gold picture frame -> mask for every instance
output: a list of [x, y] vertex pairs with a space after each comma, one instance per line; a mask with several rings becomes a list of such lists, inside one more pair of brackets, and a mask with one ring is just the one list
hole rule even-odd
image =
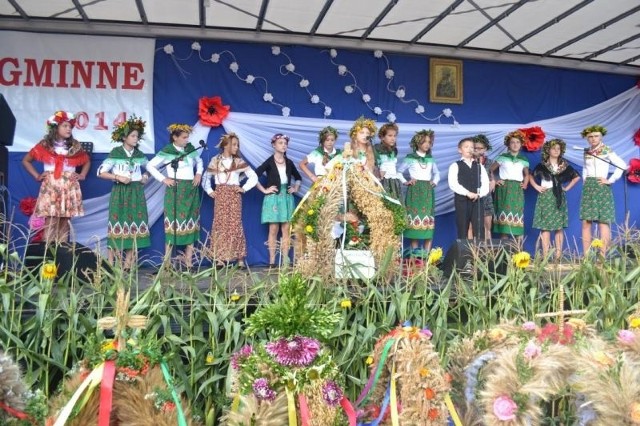
[[430, 58], [429, 78], [430, 82], [430, 102], [435, 103], [444, 103], [463, 104], [463, 66], [461, 60], [434, 58]]

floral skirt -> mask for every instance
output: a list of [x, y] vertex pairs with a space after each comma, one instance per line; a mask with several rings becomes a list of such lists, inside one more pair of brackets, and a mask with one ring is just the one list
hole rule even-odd
[[200, 203], [198, 186], [194, 186], [192, 180], [177, 180], [177, 187], [169, 187], [165, 188], [164, 206], [165, 220], [164, 218], [165, 241], [168, 244], [184, 245], [189, 245], [194, 243], [199, 240], [199, 234], [200, 228], [199, 219]]
[[287, 193], [288, 185], [282, 184], [277, 194], [270, 194], [265, 196], [263, 201], [261, 217], [261, 224], [272, 223], [285, 223], [290, 221], [295, 207], [294, 195]]
[[408, 226], [403, 234], [405, 238], [412, 239], [432, 239], [435, 227], [435, 217], [434, 219], [435, 203], [434, 189], [429, 181], [422, 181], [418, 180], [415, 184], [408, 187], [405, 202], [407, 213]]
[[246, 258], [246, 242], [242, 222], [242, 194], [237, 191], [238, 186], [232, 185], [217, 185], [215, 190], [214, 209], [214, 216], [210, 238], [211, 238], [211, 255], [214, 260], [224, 262]]
[[550, 231], [553, 230], [560, 230], [568, 226], [568, 210], [566, 202], [566, 198], [564, 192], [562, 194], [562, 203], [560, 208], [557, 207], [556, 199], [551, 188], [550, 188], [543, 192], [538, 194], [533, 221], [533, 228]]
[[82, 196], [79, 182], [73, 178], [74, 172], [63, 172], [60, 178], [56, 179], [51, 171], [42, 181], [37, 201], [34, 212], [35, 215], [41, 217], [64, 217], [68, 218], [85, 215], [82, 203]]
[[596, 178], [590, 177], [585, 179], [583, 187], [580, 211], [580, 219], [588, 221], [597, 221], [603, 223], [611, 223], [615, 221], [615, 209], [613, 195], [610, 185], [600, 185]]
[[513, 180], [506, 180], [503, 186], [496, 186], [494, 199], [495, 211], [493, 230], [496, 233], [517, 236], [524, 235], [524, 192], [521, 187], [521, 182]]
[[150, 246], [150, 236], [148, 224], [148, 217], [147, 206], [142, 183], [138, 182], [132, 182], [129, 184], [114, 184], [111, 194], [109, 204], [108, 230], [107, 231], [108, 242], [107, 243], [109, 248], [120, 250], [126, 249], [143, 248]]

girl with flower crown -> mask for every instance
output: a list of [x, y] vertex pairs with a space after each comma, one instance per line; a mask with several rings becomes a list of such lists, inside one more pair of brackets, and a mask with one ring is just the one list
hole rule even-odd
[[[239, 137], [234, 133], [223, 134], [218, 145], [220, 153], [211, 159], [204, 175], [202, 183], [204, 191], [214, 200], [214, 217], [210, 235], [211, 239], [211, 253], [217, 267], [222, 267], [228, 262], [237, 260], [237, 266], [243, 270], [246, 266], [244, 261], [246, 256], [246, 241], [242, 221], [242, 195], [256, 185], [258, 180], [256, 173], [241, 157], [239, 151]], [[247, 178], [243, 185], [239, 185], [244, 174]], [[213, 177], [215, 188], [210, 184]]]
[[[586, 254], [591, 246], [592, 240], [592, 223], [597, 221], [600, 237], [602, 241], [601, 254], [605, 255], [610, 244], [611, 238], [610, 224], [615, 220], [615, 207], [611, 185], [620, 178], [627, 167], [626, 163], [609, 147], [603, 143], [603, 137], [607, 132], [605, 127], [598, 125], [586, 127], [581, 133], [582, 137], [587, 139], [590, 148], [585, 150], [584, 157], [583, 178], [584, 180], [580, 210], [580, 218], [582, 222], [582, 231], [583, 253]], [[616, 166], [614, 171], [609, 178], [609, 162]]]
[[382, 185], [387, 193], [392, 197], [404, 203], [402, 195], [401, 185], [407, 183], [402, 173], [398, 173], [397, 168], [397, 160], [398, 150], [396, 144], [399, 127], [394, 123], [386, 123], [379, 128], [378, 135], [380, 142], [374, 146], [376, 165], [379, 171]]
[[[505, 135], [504, 144], [507, 148], [507, 152], [503, 153], [496, 158], [490, 169], [490, 178], [496, 181], [495, 197], [494, 201], [495, 213], [493, 231], [501, 235], [503, 239], [513, 237], [519, 240], [524, 234], [524, 194], [529, 182], [529, 163], [527, 158], [520, 154], [521, 149], [526, 136], [518, 130]], [[494, 176], [496, 170], [499, 170], [499, 175], [497, 180]]]
[[[281, 258], [288, 258], [290, 243], [290, 221], [295, 207], [293, 194], [299, 190], [301, 177], [292, 160], [286, 157], [286, 153], [290, 137], [279, 133], [272, 136], [271, 143], [274, 154], [265, 160], [256, 170], [256, 175], [260, 176], [265, 173], [267, 174], [267, 183], [265, 188], [259, 181], [257, 187], [265, 196], [263, 202], [261, 220], [261, 224], [269, 224], [268, 242], [269, 260], [269, 267], [276, 267], [276, 254], [278, 233], [282, 232], [281, 243]], [[291, 185], [292, 178], [295, 179], [293, 185]]]
[[[188, 140], [192, 130], [191, 126], [184, 124], [171, 124], [168, 128], [170, 135], [170, 143], [163, 148], [147, 165], [147, 169], [154, 178], [167, 186], [165, 193], [164, 203], [165, 261], [170, 259], [173, 245], [185, 246], [183, 261], [186, 268], [191, 270], [194, 244], [199, 239], [200, 227], [200, 201], [198, 191], [203, 171], [203, 162], [198, 151]], [[165, 166], [166, 175], [159, 171], [160, 166]]]
[[[337, 130], [331, 126], [327, 126], [319, 132], [319, 146], [303, 159], [299, 164], [300, 169], [307, 175], [312, 182], [316, 182], [318, 178], [327, 174], [326, 166], [336, 155], [340, 154], [340, 150], [335, 148], [335, 144], [337, 140], [338, 134]], [[308, 166], [310, 164], [314, 164], [314, 171], [312, 172]]]
[[544, 143], [542, 150], [542, 162], [535, 167], [529, 178], [530, 184], [538, 193], [533, 222], [533, 227], [540, 230], [540, 238], [543, 256], [547, 256], [551, 246], [551, 233], [554, 232], [555, 252], [555, 257], [558, 261], [562, 254], [564, 235], [563, 228], [568, 227], [568, 208], [565, 193], [571, 189], [580, 179], [579, 175], [563, 157], [566, 150], [566, 143], [560, 139], [553, 139]]
[[435, 227], [435, 186], [439, 183], [440, 177], [439, 170], [431, 154], [435, 136], [433, 130], [424, 129], [415, 133], [410, 142], [413, 153], [407, 155], [399, 168], [400, 173], [409, 172], [410, 180], [405, 183], [409, 186], [405, 200], [408, 224], [403, 236], [410, 240], [410, 244], [413, 251], [419, 250], [419, 239], [424, 241], [422, 249], [426, 254], [430, 251]]
[[98, 168], [97, 174], [100, 178], [112, 181], [113, 185], [109, 203], [109, 214], [107, 228], [107, 245], [109, 249], [108, 255], [109, 263], [113, 265], [116, 255], [121, 262], [123, 252], [125, 253], [123, 267], [125, 271], [130, 269], [135, 263], [138, 249], [150, 247], [150, 239], [147, 206], [143, 187], [150, 176], [146, 173], [142, 174], [141, 168], [146, 166], [148, 162], [147, 158], [138, 148], [139, 141], [143, 138], [146, 122], [133, 114], [129, 119], [116, 126], [111, 135], [112, 142], [122, 144], [111, 151], [109, 155]]
[[[81, 190], [78, 182], [85, 179], [90, 168], [90, 158], [77, 140], [73, 138], [72, 131], [76, 121], [73, 114], [63, 111], [58, 111], [46, 121], [48, 133], [23, 158], [22, 163], [28, 173], [41, 183], [40, 190], [34, 213], [37, 216], [45, 218], [45, 241], [59, 243], [68, 241], [70, 229], [70, 218], [84, 215]], [[43, 172], [39, 173], [31, 163], [35, 160], [43, 163]], [[82, 166], [80, 173], [76, 173], [77, 166]]]

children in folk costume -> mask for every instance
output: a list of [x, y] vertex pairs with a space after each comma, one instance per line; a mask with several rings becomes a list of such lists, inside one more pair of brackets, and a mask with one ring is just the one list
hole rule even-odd
[[[316, 182], [318, 178], [327, 174], [326, 166], [336, 155], [340, 154], [341, 150], [335, 148], [336, 140], [337, 142], [338, 133], [336, 129], [330, 126], [327, 126], [320, 131], [318, 137], [320, 145], [304, 158], [299, 164], [300, 169], [307, 175], [312, 182]], [[308, 164], [314, 164], [314, 169], [312, 172]]]
[[413, 152], [405, 157], [399, 169], [401, 173], [408, 170], [411, 179], [407, 181], [408, 188], [405, 200], [408, 222], [407, 228], [404, 232], [404, 237], [409, 239], [412, 250], [418, 250], [419, 240], [424, 240], [422, 249], [426, 252], [430, 250], [435, 227], [435, 193], [434, 189], [440, 179], [440, 174], [437, 166], [431, 154], [435, 136], [433, 130], [423, 130], [415, 133], [410, 143]]
[[379, 128], [378, 135], [380, 142], [374, 146], [375, 157], [380, 176], [381, 183], [385, 190], [391, 197], [403, 202], [402, 192], [401, 188], [402, 184], [406, 184], [406, 180], [402, 174], [397, 172], [397, 160], [398, 150], [396, 145], [398, 132], [398, 126], [394, 123], [386, 123]]
[[[274, 154], [265, 160], [256, 170], [257, 176], [267, 173], [267, 182], [265, 187], [258, 181], [257, 186], [259, 190], [265, 194], [262, 208], [261, 223], [269, 225], [268, 239], [269, 267], [276, 267], [276, 257], [278, 233], [282, 232], [281, 243], [281, 259], [288, 259], [290, 244], [290, 221], [295, 207], [293, 194], [299, 190], [301, 180], [301, 176], [294, 164], [286, 155], [290, 137], [279, 133], [272, 136], [271, 143]], [[294, 181], [291, 185], [292, 177]]]
[[[70, 230], [70, 218], [84, 215], [81, 191], [79, 181], [85, 180], [90, 167], [90, 158], [77, 140], [73, 138], [72, 131], [76, 121], [75, 116], [69, 112], [57, 111], [47, 121], [47, 134], [23, 158], [22, 163], [28, 173], [41, 183], [40, 190], [35, 208], [34, 215], [45, 218], [45, 241], [59, 243], [68, 241]], [[32, 163], [35, 160], [43, 163], [43, 172], [39, 174]], [[82, 166], [80, 173], [76, 173], [77, 166]]]
[[527, 158], [519, 154], [525, 137], [521, 131], [517, 130], [506, 135], [504, 139], [504, 144], [507, 148], [507, 152], [503, 153], [496, 158], [490, 169], [492, 176], [498, 169], [499, 175], [496, 184], [494, 203], [495, 213], [493, 228], [494, 232], [500, 234], [503, 239], [514, 237], [519, 241], [524, 234], [524, 194], [529, 182], [529, 163]]
[[551, 246], [551, 232], [554, 232], [555, 250], [555, 259], [561, 259], [564, 238], [563, 228], [568, 227], [568, 210], [565, 193], [571, 189], [580, 179], [579, 175], [563, 157], [566, 150], [566, 143], [560, 139], [553, 139], [546, 142], [542, 148], [542, 162], [535, 167], [529, 177], [530, 185], [539, 193], [536, 203], [533, 223], [533, 227], [540, 230], [540, 238], [542, 246], [542, 253], [546, 258]]
[[[481, 200], [483, 205], [484, 215], [484, 221], [485, 239], [491, 239], [492, 223], [494, 212], [493, 193], [495, 189], [495, 182], [493, 175], [490, 171], [491, 166], [495, 161], [487, 157], [487, 151], [492, 149], [491, 145], [487, 137], [483, 134], [479, 134], [473, 137], [474, 145], [474, 156], [484, 168], [489, 178], [489, 191]], [[474, 233], [472, 224], [469, 229], [468, 238], [473, 238]]]
[[353, 158], [357, 161], [365, 166], [368, 170], [372, 172], [376, 169], [375, 164], [375, 155], [371, 140], [377, 129], [374, 121], [361, 116], [354, 123], [349, 134], [351, 142], [351, 148], [353, 152]]
[[457, 232], [457, 238], [464, 239], [468, 237], [468, 232], [472, 224], [473, 232], [472, 238], [485, 240], [484, 219], [484, 204], [483, 199], [489, 192], [489, 180], [487, 172], [475, 155], [474, 138], [463, 138], [458, 144], [458, 151], [461, 155], [461, 159], [450, 165], [448, 172], [448, 183], [450, 188], [454, 193], [454, 201]]
[[150, 239], [147, 206], [143, 187], [149, 179], [148, 173], [142, 174], [141, 168], [146, 166], [148, 162], [147, 158], [138, 148], [139, 141], [143, 138], [146, 124], [141, 118], [132, 115], [129, 119], [116, 126], [112, 133], [112, 142], [123, 144], [113, 149], [97, 170], [97, 175], [101, 178], [113, 181], [113, 187], [110, 195], [109, 206], [109, 214], [107, 228], [107, 245], [109, 249], [108, 257], [110, 264], [114, 264], [114, 259], [117, 255], [122, 261], [122, 251], [126, 252], [123, 265], [124, 270], [130, 269], [135, 263], [138, 249], [150, 247]]
[[[170, 259], [173, 245], [185, 246], [183, 262], [187, 268], [191, 269], [194, 244], [199, 238], [200, 226], [199, 222], [200, 210], [200, 202], [198, 191], [203, 171], [203, 162], [198, 151], [188, 140], [192, 130], [191, 126], [184, 124], [173, 124], [168, 127], [170, 135], [170, 143], [163, 148], [147, 165], [148, 172], [158, 181], [163, 183], [168, 187], [165, 191], [164, 203], [165, 261]], [[165, 175], [158, 168], [165, 165]]]
[[[623, 176], [623, 172], [627, 167], [626, 163], [608, 146], [603, 143], [603, 137], [607, 132], [605, 127], [598, 125], [586, 127], [581, 133], [582, 137], [587, 139], [589, 148], [585, 150], [584, 157], [583, 178], [584, 180], [580, 210], [580, 218], [582, 222], [582, 231], [583, 253], [586, 254], [592, 244], [592, 222], [597, 222], [600, 237], [602, 241], [601, 254], [604, 255], [610, 245], [611, 237], [611, 229], [610, 225], [615, 219], [615, 208], [611, 185]], [[609, 165], [606, 160], [616, 166], [613, 172], [609, 177]]]
[[[218, 268], [223, 267], [227, 262], [236, 261], [239, 268], [245, 268], [245, 258], [247, 253], [245, 236], [242, 221], [242, 194], [250, 190], [257, 184], [258, 180], [256, 173], [242, 158], [239, 151], [239, 137], [234, 133], [223, 134], [218, 145], [220, 153], [211, 159], [204, 175], [202, 183], [205, 191], [214, 201], [214, 217], [210, 236], [211, 240], [211, 254]], [[243, 174], [247, 178], [244, 184], [240, 185]], [[213, 177], [215, 188], [210, 184]]]

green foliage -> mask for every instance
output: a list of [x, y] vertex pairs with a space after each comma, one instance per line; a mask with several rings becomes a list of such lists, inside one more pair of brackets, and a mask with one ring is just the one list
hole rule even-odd
[[406, 229], [407, 225], [407, 214], [405, 208], [401, 205], [390, 201], [386, 198], [383, 197], [383, 203], [386, 209], [387, 209], [391, 212], [393, 216], [394, 230], [394, 235], [399, 235]]

